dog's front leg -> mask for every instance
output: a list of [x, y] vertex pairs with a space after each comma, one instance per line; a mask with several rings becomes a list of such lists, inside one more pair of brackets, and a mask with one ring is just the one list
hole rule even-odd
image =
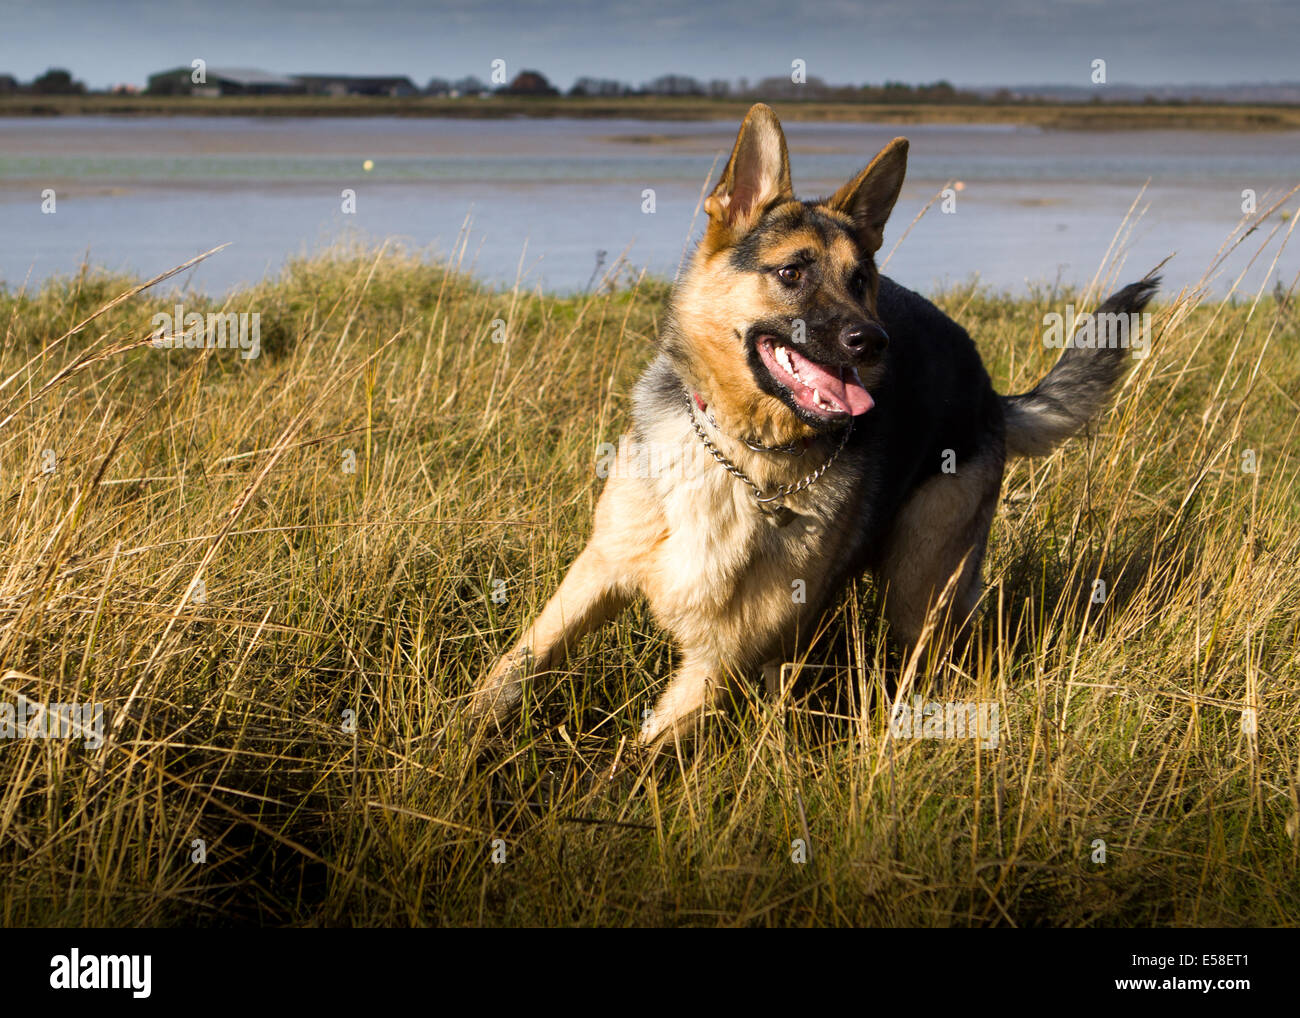
[[616, 563], [610, 561], [594, 537], [568, 570], [558, 589], [512, 649], [500, 659], [489, 673], [476, 684], [469, 705], [470, 714], [503, 723], [522, 698], [524, 684], [538, 675], [559, 666], [569, 651], [583, 636], [599, 627], [626, 604], [628, 597], [618, 582]]
[[680, 666], [656, 705], [643, 722], [637, 741], [642, 748], [656, 750], [676, 738], [691, 733], [700, 717], [714, 703], [724, 687], [721, 677], [722, 671], [717, 662], [709, 655], [687, 652]]

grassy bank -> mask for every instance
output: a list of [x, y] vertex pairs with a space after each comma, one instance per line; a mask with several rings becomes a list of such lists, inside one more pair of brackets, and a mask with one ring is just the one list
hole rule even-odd
[[[610, 119], [739, 121], [752, 100], [635, 96], [616, 99], [493, 96], [487, 99], [286, 96], [274, 97], [62, 96], [0, 95], [0, 117], [109, 115], [114, 116], [400, 117], [468, 118], [551, 117]], [[1066, 130], [1194, 129], [1240, 131], [1300, 129], [1300, 107], [1283, 105], [1162, 103], [1122, 104], [879, 104], [825, 101], [785, 102], [773, 101], [782, 121], [912, 123], [984, 123], [1019, 124]]]
[[[1300, 506], [1297, 499], [1300, 306], [1267, 296], [1207, 306], [1166, 294], [1156, 308], [1154, 348], [1096, 431], [1045, 460], [1011, 466], [993, 533], [981, 654], [957, 662], [942, 694], [917, 678], [923, 696], [997, 701], [999, 745], [978, 751], [968, 740], [893, 740], [874, 694], [889, 667], [867, 581], [842, 603], [825, 647], [783, 701], [742, 689], [693, 750], [609, 788], [599, 782], [667, 676], [671, 650], [640, 607], [582, 647], [562, 681], [540, 691], [511, 750], [479, 761], [467, 754], [454, 717], [469, 684], [551, 589], [584, 540], [597, 490], [596, 451], [627, 423], [629, 385], [649, 356], [665, 290], [661, 283], [570, 299], [492, 291], [396, 252], [338, 253], [315, 258], [229, 300], [227, 310], [261, 313], [261, 356], [152, 348], [152, 316], [174, 305], [164, 285], [107, 306], [132, 284], [92, 273], [0, 300], [0, 701], [104, 703], [107, 742], [22, 739], [0, 743], [0, 924], [775, 924], [1068, 925], [1294, 924], [1300, 913], [1297, 830], [1300, 732]], [[973, 332], [1000, 390], [1027, 389], [1054, 358], [1035, 338], [1038, 322], [1076, 295], [1043, 291], [1021, 299], [956, 289], [939, 302]]]

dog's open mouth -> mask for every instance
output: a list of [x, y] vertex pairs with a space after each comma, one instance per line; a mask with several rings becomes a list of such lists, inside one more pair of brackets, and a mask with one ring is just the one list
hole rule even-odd
[[772, 336], [760, 336], [757, 343], [759, 356], [774, 380], [788, 391], [798, 406], [819, 417], [827, 419], [864, 414], [873, 407], [874, 401], [852, 366], [825, 366], [814, 363], [791, 346], [781, 345]]

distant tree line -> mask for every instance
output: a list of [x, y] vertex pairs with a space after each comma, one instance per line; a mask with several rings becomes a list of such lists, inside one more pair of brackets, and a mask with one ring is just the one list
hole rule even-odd
[[11, 93], [20, 93], [41, 95], [84, 94], [87, 90], [83, 82], [75, 80], [70, 72], [64, 69], [52, 68], [28, 83], [21, 83], [12, 75], [0, 73], [0, 94]]
[[[764, 78], [752, 84], [744, 78], [734, 83], [724, 79], [704, 80], [681, 74], [666, 74], [637, 86], [615, 79], [588, 77], [579, 77], [567, 92], [568, 96], [611, 98], [631, 96], [680, 96], [718, 99], [762, 97], [791, 100], [837, 100], [873, 103], [966, 103], [983, 101], [979, 94], [958, 89], [946, 81], [917, 85], [900, 82], [886, 82], [881, 85], [832, 85], [813, 75], [797, 83], [791, 76], [775, 76]], [[539, 78], [551, 94], [559, 94], [539, 72], [526, 72]], [[517, 92], [514, 82], [502, 91]]]
[[[812, 75], [799, 84], [787, 76], [766, 77], [752, 84], [743, 78], [736, 82], [720, 79], [705, 80], [682, 74], [665, 74], [638, 85], [614, 79], [582, 76], [563, 94], [538, 70], [524, 70], [515, 75], [508, 84], [492, 86], [472, 74], [458, 79], [433, 77], [422, 91], [429, 96], [479, 96], [491, 94], [614, 98], [634, 96], [694, 97], [719, 99], [764, 97], [791, 100], [805, 99], [853, 101], [875, 103], [953, 103], [982, 101], [976, 93], [962, 91], [945, 81], [923, 85], [889, 82], [879, 85], [831, 85]], [[0, 73], [0, 94], [79, 95], [89, 90], [66, 69], [52, 68], [30, 82], [22, 83], [11, 75]], [[132, 86], [118, 86], [111, 91], [136, 91]]]
[[[665, 74], [637, 85], [617, 79], [588, 76], [579, 77], [564, 94], [541, 71], [529, 69], [518, 72], [507, 84], [489, 84], [473, 74], [456, 79], [433, 77], [422, 90], [407, 78], [373, 78], [339, 75], [337, 91], [353, 94], [425, 95], [435, 97], [537, 96], [614, 99], [634, 96], [748, 100], [752, 99], [838, 101], [872, 104], [1037, 104], [1059, 102], [1104, 102], [1102, 95], [1082, 88], [1050, 87], [1040, 91], [1013, 91], [1005, 88], [976, 91], [959, 89], [946, 80], [915, 85], [897, 81], [857, 85], [831, 84], [813, 75], [797, 82], [792, 74], [766, 77], [752, 83], [748, 80], [702, 79], [682, 74]], [[82, 95], [90, 91], [67, 70], [53, 67], [29, 82], [21, 82], [13, 75], [0, 73], [0, 94], [48, 95]], [[1174, 94], [1122, 95], [1118, 89], [1106, 97], [1113, 101], [1179, 105], [1189, 100]], [[321, 81], [334, 81], [323, 75], [319, 81], [306, 77], [282, 79], [285, 86], [298, 85], [293, 89], [265, 87], [264, 92], [322, 92]], [[117, 85], [107, 91], [117, 94], [135, 94], [141, 90], [135, 85]], [[1294, 101], [1286, 96], [1258, 98], [1253, 101]], [[150, 92], [163, 92], [151, 80]], [[384, 88], [362, 87], [376, 81]], [[387, 87], [394, 81], [401, 87]]]

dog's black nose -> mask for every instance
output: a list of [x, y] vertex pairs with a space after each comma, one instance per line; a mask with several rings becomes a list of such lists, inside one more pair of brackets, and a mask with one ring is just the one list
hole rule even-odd
[[861, 322], [845, 326], [839, 337], [840, 344], [846, 352], [856, 357], [880, 357], [888, 345], [889, 337], [882, 327], [875, 323]]

